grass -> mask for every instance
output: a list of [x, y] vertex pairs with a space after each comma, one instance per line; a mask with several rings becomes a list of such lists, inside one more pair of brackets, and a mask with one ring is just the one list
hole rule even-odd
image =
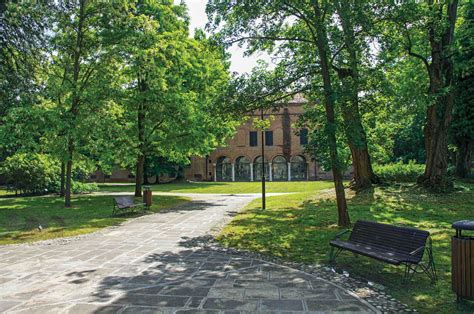
[[[261, 182], [194, 182], [190, 183], [173, 183], [152, 185], [152, 190], [159, 192], [188, 193], [233, 194], [260, 193], [261, 191]], [[266, 182], [266, 191], [270, 193], [307, 192], [311, 192], [332, 187], [333, 183], [330, 181], [302, 181], [298, 182]], [[123, 192], [130, 192], [134, 191], [134, 185], [130, 184], [99, 184], [100, 191]]]
[[[0, 244], [7, 244], [29, 242], [84, 234], [96, 231], [102, 228], [119, 224], [131, 217], [135, 217], [139, 214], [132, 213], [112, 216], [113, 203], [111, 196], [78, 196], [73, 198], [73, 208], [65, 208], [63, 199], [58, 197], [6, 197], [0, 198]], [[184, 197], [174, 196], [154, 196], [153, 204], [150, 211], [157, 212], [162, 209], [183, 203], [190, 200]], [[38, 225], [43, 227], [42, 231], [38, 231]]]
[[[364, 257], [355, 258], [350, 252], [343, 253], [338, 257], [336, 265], [339, 270], [344, 269], [354, 276], [384, 285], [389, 293], [401, 301], [422, 312], [450, 313], [455, 312], [474, 312], [474, 307], [472, 303], [457, 304], [455, 294], [451, 291], [450, 238], [455, 232], [450, 226], [453, 221], [472, 218], [474, 206], [474, 183], [458, 184], [458, 191], [449, 194], [433, 195], [408, 184], [377, 187], [375, 190], [354, 195], [348, 202], [351, 220], [365, 219], [386, 223], [410, 226], [431, 231], [432, 235], [435, 261], [438, 269], [439, 280], [436, 285], [432, 285], [426, 275], [417, 274], [412, 282], [407, 284], [403, 278], [403, 268], [389, 265]], [[330, 239], [340, 230], [336, 225], [336, 209], [332, 192], [327, 192], [314, 197], [312, 193], [304, 193], [272, 197], [267, 200], [267, 210], [261, 210], [259, 200], [252, 202], [245, 211], [235, 217], [223, 230], [218, 238], [225, 245], [251, 250], [299, 262], [326, 264]]]

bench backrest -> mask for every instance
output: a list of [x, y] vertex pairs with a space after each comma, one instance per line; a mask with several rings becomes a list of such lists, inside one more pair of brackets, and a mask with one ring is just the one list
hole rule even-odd
[[134, 205], [134, 201], [132, 197], [126, 196], [121, 196], [119, 197], [114, 197], [114, 199], [116, 203], [119, 208], [126, 208], [131, 206]]
[[[369, 245], [371, 246], [390, 251], [403, 254], [408, 254], [425, 245], [429, 236], [429, 232], [413, 228], [397, 226], [362, 220], [358, 220], [355, 224], [349, 239], [350, 242]], [[413, 257], [422, 260], [424, 250], [419, 250]]]

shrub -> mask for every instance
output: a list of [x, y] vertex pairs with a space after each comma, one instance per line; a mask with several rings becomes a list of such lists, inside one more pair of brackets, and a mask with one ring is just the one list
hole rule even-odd
[[77, 181], [73, 181], [72, 184], [72, 193], [75, 194], [81, 194], [94, 192], [99, 191], [99, 188], [97, 184], [95, 183], [86, 183]]
[[29, 154], [19, 153], [9, 157], [4, 161], [0, 170], [1, 173], [5, 178], [7, 189], [23, 194], [43, 194], [56, 191], [59, 180], [60, 168], [58, 162], [55, 162], [50, 156], [43, 154], [27, 153]]
[[396, 163], [381, 165], [374, 165], [374, 170], [375, 174], [385, 181], [389, 181], [410, 182], [416, 181], [417, 177], [423, 174], [425, 166], [422, 164], [417, 164], [412, 160], [405, 164], [401, 161]]
[[[18, 194], [38, 194], [59, 193], [60, 189], [60, 175], [61, 171], [59, 162], [48, 155], [31, 153], [18, 153], [5, 160], [0, 168], [0, 174], [4, 176], [8, 190], [13, 191]], [[72, 185], [72, 194], [90, 193], [99, 190], [97, 184], [93, 183], [84, 183], [79, 181], [73, 180]], [[72, 171], [80, 174], [86, 171], [84, 167], [78, 167], [78, 171]]]

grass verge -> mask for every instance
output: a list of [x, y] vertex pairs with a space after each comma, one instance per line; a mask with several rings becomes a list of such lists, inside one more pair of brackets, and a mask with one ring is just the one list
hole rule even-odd
[[[348, 202], [351, 220], [366, 219], [380, 222], [414, 227], [430, 231], [432, 235], [435, 261], [438, 270], [439, 280], [436, 285], [432, 285], [426, 275], [416, 274], [412, 282], [404, 282], [402, 267], [393, 266], [363, 257], [356, 257], [350, 252], [343, 253], [338, 257], [336, 265], [339, 270], [344, 269], [354, 276], [382, 284], [391, 295], [421, 312], [451, 313], [456, 311], [461, 312], [474, 312], [474, 305], [470, 303], [457, 304], [455, 295], [451, 290], [450, 238], [454, 233], [450, 223], [464, 219], [472, 219], [474, 206], [474, 183], [458, 184], [458, 192], [438, 195], [428, 193], [411, 184], [395, 185], [384, 187], [378, 187], [371, 191], [353, 195]], [[304, 193], [272, 197], [267, 200], [267, 210], [261, 210], [259, 200], [254, 201], [240, 214], [235, 217], [222, 231], [218, 238], [224, 245], [251, 250], [299, 262], [326, 264], [330, 239], [340, 230], [336, 225], [336, 209], [333, 194], [328, 192], [314, 197], [314, 193]]]
[[[236, 194], [257, 193], [261, 193], [261, 182], [194, 182], [190, 183], [172, 183], [153, 185], [151, 186], [153, 191], [160, 192], [187, 193], [229, 194]], [[323, 189], [331, 188], [333, 185], [332, 181], [300, 181], [286, 182], [266, 182], [266, 193], [273, 193], [306, 192], [312, 192]], [[108, 183], [104, 184], [99, 184], [100, 191], [117, 192], [134, 192], [134, 185], [130, 184], [119, 184]]]
[[[105, 227], [117, 225], [129, 218], [138, 216], [140, 214], [132, 213], [112, 216], [113, 203], [112, 196], [78, 196], [73, 198], [73, 208], [65, 208], [63, 199], [58, 197], [47, 196], [43, 197], [8, 197], [0, 198], [0, 244], [6, 244], [30, 242], [55, 238], [80, 235], [93, 232]], [[151, 212], [157, 212], [164, 208], [174, 206], [189, 201], [188, 198], [176, 196], [154, 196]], [[44, 228], [41, 232], [38, 228], [39, 224]]]

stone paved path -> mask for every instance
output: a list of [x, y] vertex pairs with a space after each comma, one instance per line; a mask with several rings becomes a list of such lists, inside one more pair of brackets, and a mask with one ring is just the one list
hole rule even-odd
[[201, 195], [195, 197], [194, 201], [167, 212], [137, 218], [117, 227], [65, 244], [4, 246], [0, 247], [0, 312], [41, 313], [166, 313], [223, 312], [227, 313], [339, 311], [354, 312], [367, 312], [375, 310], [366, 303], [333, 284], [299, 271], [253, 259], [220, 253], [194, 246], [196, 240], [203, 236], [214, 226], [257, 196]]

